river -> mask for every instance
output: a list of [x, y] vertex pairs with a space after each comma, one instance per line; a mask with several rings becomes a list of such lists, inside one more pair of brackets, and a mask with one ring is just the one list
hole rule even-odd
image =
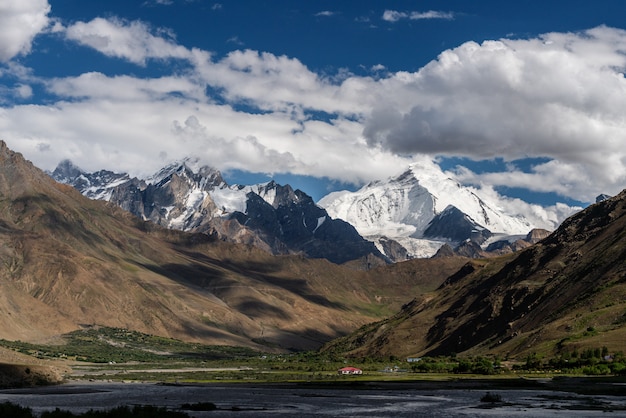
[[455, 388], [449, 389], [421, 387], [417, 390], [410, 387], [388, 388], [383, 387], [337, 388], [290, 384], [274, 385], [166, 385], [150, 383], [126, 383], [74, 382], [63, 385], [30, 389], [0, 390], [0, 402], [7, 401], [29, 407], [37, 414], [57, 408], [78, 413], [90, 410], [101, 410], [123, 405], [151, 405], [180, 410], [182, 405], [203, 402], [213, 402], [219, 409], [214, 411], [185, 411], [192, 417], [297, 417], [301, 418], [322, 416], [335, 417], [493, 417], [509, 416], [530, 417], [591, 417], [626, 416], [626, 397], [621, 396], [585, 395], [549, 390], [502, 389], [489, 392], [501, 396], [502, 402], [496, 403], [480, 402], [487, 390], [477, 388], [461, 389]]

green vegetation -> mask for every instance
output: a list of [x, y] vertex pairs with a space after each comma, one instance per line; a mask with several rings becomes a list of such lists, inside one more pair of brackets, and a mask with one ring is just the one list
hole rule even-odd
[[528, 355], [523, 361], [512, 365], [511, 369], [502, 367], [500, 360], [496, 357], [492, 359], [480, 356], [471, 358], [443, 357], [432, 358], [428, 357], [422, 358], [411, 366], [412, 372], [421, 373], [470, 374], [479, 375], [486, 375], [527, 372], [538, 372], [550, 374], [583, 375], [617, 375], [626, 376], [626, 358], [622, 352], [610, 353], [606, 347], [587, 349], [580, 352], [576, 351], [567, 352], [558, 356], [544, 360], [535, 353]]
[[[534, 353], [521, 360], [504, 362], [497, 357], [478, 356], [474, 357], [458, 356], [423, 357], [410, 362], [403, 358], [349, 358], [335, 353], [303, 352], [282, 354], [257, 352], [249, 349], [225, 346], [209, 346], [150, 335], [118, 328], [91, 327], [64, 335], [66, 345], [40, 345], [0, 340], [0, 345], [40, 358], [68, 359], [76, 362], [73, 366], [73, 378], [120, 381], [154, 381], [166, 383], [305, 382], [334, 383], [368, 381], [403, 381], [430, 379], [444, 379], [454, 376], [460, 377], [485, 376], [505, 377], [528, 373], [575, 375], [626, 375], [626, 359], [623, 353], [610, 353], [606, 347], [567, 352], [552, 358], [542, 358]], [[362, 375], [340, 375], [336, 371], [345, 366], [353, 366], [364, 370]]]
[[412, 371], [418, 373], [434, 373], [457, 374], [490, 375], [503, 373], [504, 371], [498, 358], [491, 359], [481, 356], [469, 358], [445, 357], [435, 357], [437, 358], [425, 357], [421, 358], [420, 361], [414, 363], [411, 367]]
[[566, 373], [574, 374], [597, 375], [626, 375], [626, 358], [623, 352], [619, 352], [611, 354], [605, 346], [601, 348], [587, 349], [580, 352], [576, 350], [564, 353], [559, 356], [539, 365], [540, 368], [558, 369]]
[[0, 340], [0, 346], [41, 358], [64, 358], [87, 362], [100, 363], [149, 362], [158, 362], [178, 360], [234, 360], [256, 356], [256, 352], [247, 348], [227, 346], [213, 346], [183, 342], [179, 340], [151, 335], [119, 328], [97, 327], [93, 327], [64, 335], [65, 345], [39, 345], [17, 341]]

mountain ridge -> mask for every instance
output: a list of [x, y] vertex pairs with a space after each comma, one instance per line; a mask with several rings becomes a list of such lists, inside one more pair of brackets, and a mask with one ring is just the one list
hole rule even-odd
[[606, 346], [611, 351], [621, 351], [626, 337], [626, 323], [624, 319], [626, 287], [626, 190], [615, 197], [601, 201], [566, 219], [558, 229], [535, 244], [517, 253], [490, 259], [472, 260], [448, 279], [434, 292], [418, 296], [390, 318], [375, 324], [370, 324], [350, 336], [330, 344], [326, 349], [343, 352], [356, 356], [407, 356], [464, 354], [469, 355], [495, 355], [514, 358], [536, 353], [551, 357], [585, 348]]
[[185, 231], [206, 233], [227, 241], [254, 245], [275, 255], [301, 252], [310, 257], [327, 259], [339, 264], [358, 259], [368, 259], [376, 265], [388, 261], [373, 244], [362, 238], [354, 228], [343, 220], [333, 219], [306, 194], [287, 185], [283, 186], [273, 181], [250, 186], [228, 185], [218, 170], [200, 164], [197, 160], [186, 159], [168, 165], [146, 179], [131, 178], [126, 174], [117, 174], [106, 171], [87, 173], [76, 167], [68, 160], [63, 161], [50, 175], [58, 181], [72, 185], [87, 197], [109, 201], [141, 218], [171, 228]]
[[[203, 165], [196, 159], [188, 158], [167, 165], [153, 175], [140, 179], [105, 171], [87, 173], [65, 160], [50, 175], [60, 182], [71, 184], [88, 197], [110, 201], [141, 218], [175, 229], [207, 233], [228, 241], [253, 245], [273, 254], [302, 253], [310, 257], [326, 258], [335, 263], [344, 263], [355, 259], [370, 260], [364, 266], [449, 254], [476, 257], [493, 256], [486, 246], [498, 239], [513, 241], [521, 239], [535, 226], [522, 217], [505, 215], [494, 202], [488, 203], [472, 189], [461, 185], [429, 161], [418, 161], [396, 177], [372, 182], [356, 192], [333, 192], [316, 203], [304, 192], [270, 181], [254, 185], [227, 185], [219, 171]], [[520, 246], [499, 243], [497, 253], [517, 250]], [[451, 252], [441, 246], [453, 247]]]

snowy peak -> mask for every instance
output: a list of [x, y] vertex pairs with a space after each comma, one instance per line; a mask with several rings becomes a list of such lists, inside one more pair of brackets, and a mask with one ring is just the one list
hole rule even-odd
[[285, 185], [283, 186], [277, 183], [273, 179], [269, 182], [247, 187], [249, 191], [255, 193], [274, 208], [276, 209], [280, 206], [292, 202], [297, 201], [298, 197], [290, 185]]
[[497, 202], [489, 202], [484, 198], [479, 197], [476, 191], [472, 188], [464, 186], [446, 174], [434, 162], [421, 162], [410, 165], [410, 169], [416, 181], [432, 195], [435, 201], [434, 216], [440, 213], [450, 206], [453, 206], [469, 216], [476, 222], [496, 233], [525, 234], [532, 228], [529, 221], [516, 217], [505, 215], [498, 207]]
[[106, 170], [102, 170], [91, 173], [87, 173], [75, 165], [69, 160], [62, 160], [51, 174], [49, 173], [55, 180], [61, 183], [68, 184], [79, 190], [84, 195], [92, 199], [109, 201], [114, 188], [130, 180], [130, 177], [126, 174], [119, 174]]
[[68, 158], [59, 163], [55, 169], [51, 174], [58, 181], [63, 183], [67, 183], [71, 180], [80, 177], [85, 172], [71, 162]]
[[429, 242], [419, 241], [424, 239], [431, 240], [436, 237], [442, 240], [459, 242], [465, 239], [475, 239], [480, 243], [492, 233], [513, 235], [518, 234], [526, 235], [533, 227], [528, 220], [518, 216], [511, 216], [502, 212], [499, 208], [498, 202], [479, 196], [476, 190], [462, 185], [430, 160], [423, 160], [412, 164], [400, 174], [385, 181], [372, 182], [355, 192], [334, 192], [320, 200], [319, 204], [327, 210], [331, 217], [340, 218], [354, 225], [362, 235], [376, 242], [380, 241], [381, 237], [390, 238], [404, 245], [413, 256], [431, 256], [442, 243], [437, 246]]
[[201, 165], [197, 159], [188, 158], [183, 160], [172, 163], [164, 167], [156, 173], [145, 180], [147, 184], [163, 184], [168, 181], [174, 176], [186, 179], [188, 183], [195, 188], [208, 191], [218, 187], [225, 187], [226, 184], [219, 171], [211, 167], [205, 165]]

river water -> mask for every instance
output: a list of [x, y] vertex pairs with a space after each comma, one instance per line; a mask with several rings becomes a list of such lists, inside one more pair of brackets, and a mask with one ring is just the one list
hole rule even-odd
[[102, 410], [124, 405], [151, 405], [180, 410], [182, 405], [203, 402], [213, 402], [219, 409], [215, 411], [185, 411], [192, 417], [297, 417], [301, 418], [322, 416], [337, 417], [497, 417], [507, 416], [528, 417], [609, 417], [626, 416], [626, 396], [591, 396], [559, 391], [510, 389], [490, 391], [503, 399], [501, 403], [490, 404], [480, 400], [487, 391], [478, 389], [379, 388], [330, 388], [295, 385], [168, 385], [141, 383], [118, 383], [78, 382], [57, 386], [32, 389], [0, 390], [0, 402], [7, 401], [29, 407], [37, 414], [57, 408], [78, 413], [90, 410]]

